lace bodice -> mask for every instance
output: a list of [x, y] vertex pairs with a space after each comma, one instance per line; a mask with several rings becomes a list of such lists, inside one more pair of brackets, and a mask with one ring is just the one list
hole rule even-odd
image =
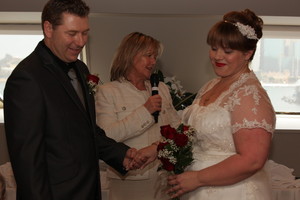
[[221, 79], [217, 78], [212, 80], [201, 89], [192, 105], [185, 110], [183, 114], [183, 122], [192, 126], [197, 130], [197, 139], [195, 147], [195, 151], [208, 152], [218, 152], [224, 154], [230, 154], [235, 153], [235, 149], [232, 134], [243, 128], [263, 128], [268, 132], [273, 133], [275, 126], [275, 114], [272, 106], [267, 94], [253, 72], [244, 74], [225, 91], [219, 96], [215, 102], [210, 104], [207, 106], [200, 106], [199, 102], [203, 95], [212, 88]]

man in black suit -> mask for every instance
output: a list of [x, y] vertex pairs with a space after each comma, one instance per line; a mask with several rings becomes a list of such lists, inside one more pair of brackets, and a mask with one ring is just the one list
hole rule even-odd
[[[42, 23], [44, 38], [37, 46], [35, 50], [17, 66], [7, 81], [4, 96], [4, 106], [5, 128], [10, 157], [17, 185], [17, 199], [22, 200], [96, 200], [101, 199], [98, 159], [101, 159], [121, 173], [126, 174], [124, 167], [133, 168], [129, 161], [136, 155], [136, 150], [117, 142], [106, 136], [103, 130], [96, 125], [93, 94], [89, 90], [86, 79], [89, 72], [87, 66], [77, 58], [87, 41], [89, 29], [88, 20], [89, 8], [82, 0], [51, 0], [45, 5], [42, 15]], [[67, 74], [70, 68], [75, 71], [80, 84], [79, 89], [83, 95], [81, 101], [73, 86]]]

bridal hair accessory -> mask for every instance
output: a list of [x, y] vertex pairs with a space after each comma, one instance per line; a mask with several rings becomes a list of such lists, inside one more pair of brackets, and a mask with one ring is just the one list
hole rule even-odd
[[233, 23], [225, 20], [226, 23], [229, 23], [237, 27], [239, 31], [241, 34], [249, 39], [259, 40], [259, 39], [256, 34], [254, 28], [248, 25], [245, 25], [239, 22]]

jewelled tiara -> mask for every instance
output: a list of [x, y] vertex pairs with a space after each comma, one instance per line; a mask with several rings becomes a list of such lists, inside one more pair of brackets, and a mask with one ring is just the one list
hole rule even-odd
[[254, 28], [248, 25], [245, 25], [239, 22], [233, 23], [225, 20], [224, 22], [229, 23], [237, 27], [238, 29], [241, 34], [249, 39], [259, 40], [259, 39], [256, 34]]

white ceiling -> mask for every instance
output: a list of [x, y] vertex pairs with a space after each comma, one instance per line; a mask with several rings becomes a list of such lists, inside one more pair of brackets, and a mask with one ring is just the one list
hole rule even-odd
[[[152, 14], [175, 14], [220, 15], [233, 10], [242, 10], [246, 8], [253, 10], [257, 14], [263, 16], [300, 16], [300, 0], [227, 0], [146, 0], [85, 0], [90, 7], [92, 13], [119, 13]], [[40, 12], [47, 0], [1, 0], [0, 5], [0, 11], [9, 12], [11, 11], [16, 12]]]

